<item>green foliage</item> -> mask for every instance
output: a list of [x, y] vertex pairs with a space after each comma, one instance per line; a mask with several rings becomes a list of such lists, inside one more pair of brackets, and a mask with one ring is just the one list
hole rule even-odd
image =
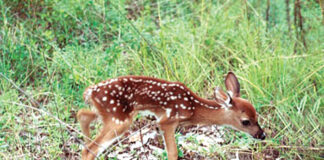
[[[211, 97], [213, 88], [217, 85], [223, 85], [223, 75], [231, 70], [237, 74], [241, 84], [242, 95], [253, 103], [260, 115], [261, 122], [269, 136], [265, 144], [254, 140], [241, 133], [227, 134], [227, 139], [233, 143], [225, 146], [230, 149], [246, 144], [257, 152], [262, 152], [270, 148], [278, 149], [282, 158], [318, 158], [320, 153], [319, 149], [323, 149], [323, 132], [324, 118], [323, 101], [324, 89], [323, 85], [324, 65], [323, 25], [321, 25], [321, 10], [316, 1], [303, 1], [302, 10], [307, 48], [302, 47], [302, 42], [296, 37], [297, 25], [291, 24], [292, 32], [288, 31], [284, 1], [271, 1], [269, 22], [265, 21], [266, 1], [207, 1], [136, 1], [124, 0], [120, 1], [90, 0], [5, 0], [0, 2], [0, 72], [10, 79], [29, 94], [43, 106], [38, 106], [16, 90], [7, 80], [1, 77], [0, 84], [0, 157], [16, 159], [21, 157], [53, 159], [76, 156], [81, 150], [61, 124], [51, 117], [25, 107], [24, 105], [32, 105], [49, 112], [69, 124], [76, 127], [75, 114], [83, 106], [82, 93], [87, 86], [112, 77], [131, 74], [152, 76], [182, 82], [204, 97]], [[292, 22], [293, 20], [293, 2], [290, 6]], [[282, 148], [287, 145], [291, 148]]]

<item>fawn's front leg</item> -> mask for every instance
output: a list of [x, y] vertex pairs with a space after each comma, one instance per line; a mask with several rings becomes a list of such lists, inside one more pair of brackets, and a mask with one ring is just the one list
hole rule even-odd
[[166, 147], [167, 152], [168, 160], [177, 160], [178, 156], [177, 145], [176, 146], [175, 136], [175, 132], [176, 128], [178, 125], [179, 124], [178, 121], [171, 122], [167, 122], [168, 121], [164, 122], [160, 122], [160, 128], [163, 132], [163, 135]]

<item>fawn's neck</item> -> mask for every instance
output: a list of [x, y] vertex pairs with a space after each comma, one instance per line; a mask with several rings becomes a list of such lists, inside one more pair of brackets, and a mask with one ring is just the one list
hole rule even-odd
[[[230, 112], [229, 110], [222, 108], [220, 104], [219, 104], [214, 100], [209, 100], [196, 96], [197, 100], [202, 103], [196, 104], [195, 105], [194, 115], [191, 118], [191, 122], [197, 124], [201, 124], [206, 125], [213, 124], [220, 125], [227, 124]], [[211, 107], [206, 107], [206, 106], [210, 106]]]

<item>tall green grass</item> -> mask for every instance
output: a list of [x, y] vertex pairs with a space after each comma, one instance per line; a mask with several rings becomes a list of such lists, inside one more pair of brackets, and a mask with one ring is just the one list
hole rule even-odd
[[[174, 81], [181, 81], [201, 96], [211, 98], [213, 87], [223, 85], [223, 75], [229, 71], [234, 71], [238, 76], [242, 90], [242, 95], [253, 103], [259, 113], [260, 120], [268, 135], [266, 142], [255, 141], [240, 132], [228, 133], [227, 138], [231, 143], [224, 146], [229, 150], [247, 144], [249, 149], [254, 150], [253, 156], [257, 157], [257, 153], [263, 153], [270, 149], [279, 150], [281, 158], [317, 159], [323, 152], [324, 139], [323, 134], [324, 112], [323, 108], [324, 82], [324, 36], [320, 6], [314, 1], [302, 1], [302, 10], [306, 35], [307, 49], [296, 36], [297, 28], [292, 22], [292, 31], [288, 32], [284, 2], [279, 0], [271, 1], [269, 23], [265, 19], [266, 1], [179, 1], [175, 0], [147, 1], [60, 0], [12, 1], [6, 0], [0, 2], [0, 72], [29, 94], [42, 105], [39, 106], [17, 90], [7, 79], [0, 77], [0, 158], [47, 158], [52, 159], [79, 155], [81, 145], [66, 131], [66, 127], [50, 116], [28, 108], [24, 105], [33, 106], [52, 114], [71, 126], [79, 129], [75, 119], [75, 113], [83, 107], [82, 92], [87, 86], [105, 79], [128, 74], [152, 76]], [[293, 20], [293, 2], [290, 6], [291, 18]]]

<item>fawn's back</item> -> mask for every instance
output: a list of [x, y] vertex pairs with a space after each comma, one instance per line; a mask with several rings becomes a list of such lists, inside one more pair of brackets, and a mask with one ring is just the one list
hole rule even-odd
[[113, 79], [107, 80], [93, 86], [88, 87], [84, 93], [85, 102], [93, 102], [100, 116], [113, 116], [113, 121], [118, 124], [128, 120], [130, 113], [134, 111], [143, 110], [147, 110], [151, 111], [160, 118], [165, 113], [167, 119], [186, 119], [194, 114], [195, 106], [200, 105], [205, 105], [205, 107], [216, 108], [220, 106], [209, 106], [199, 101], [199, 97], [192, 92], [185, 86], [181, 83], [177, 82], [171, 82], [149, 77], [135, 76], [126, 76]]

